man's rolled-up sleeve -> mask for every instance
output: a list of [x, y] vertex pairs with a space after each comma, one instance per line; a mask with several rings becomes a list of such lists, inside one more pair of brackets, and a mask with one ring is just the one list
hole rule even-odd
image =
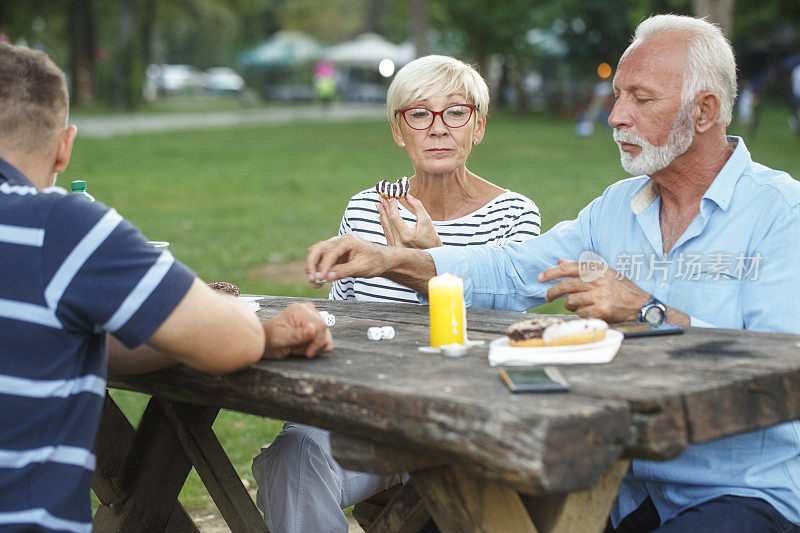
[[597, 210], [597, 205], [600, 199], [596, 199], [581, 211], [575, 220], [561, 222], [549, 231], [537, 237], [521, 242], [513, 242], [498, 246], [456, 247], [441, 247], [427, 250], [433, 259], [438, 275], [448, 272], [460, 277], [464, 280], [465, 303], [469, 307], [523, 311], [544, 303], [547, 291], [555, 282], [543, 284], [536, 279], [542, 271], [557, 265], [559, 259], [577, 260], [582, 251], [591, 249], [591, 237], [592, 219]]

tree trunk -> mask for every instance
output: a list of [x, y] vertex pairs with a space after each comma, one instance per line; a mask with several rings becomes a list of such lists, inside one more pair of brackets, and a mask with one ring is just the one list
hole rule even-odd
[[411, 11], [409, 15], [410, 28], [416, 52], [416, 57], [421, 57], [430, 54], [429, 29], [430, 23], [429, 23], [428, 0], [412, 0], [410, 4]]
[[141, 32], [142, 42], [142, 56], [144, 65], [150, 65], [153, 61], [153, 31], [156, 13], [156, 0], [145, 0], [142, 5], [142, 28]]
[[[508, 59], [504, 55], [501, 67], [501, 73], [497, 83], [496, 89], [493, 93], [493, 97], [492, 102], [495, 107], [503, 108], [508, 104], [507, 93], [507, 88], [509, 84], [509, 70]], [[489, 83], [488, 79], [486, 83]]]
[[528, 96], [524, 86], [524, 78], [525, 66], [523, 61], [518, 59], [515, 66], [514, 80], [517, 97], [517, 114], [524, 115], [528, 113], [529, 109], [528, 100]]
[[384, 13], [386, 4], [385, 0], [367, 0], [366, 11], [365, 31], [380, 34], [381, 32], [381, 23]]
[[95, 61], [94, 54], [96, 45], [94, 20], [91, 0], [74, 0], [64, 2], [67, 16], [67, 35], [69, 51], [70, 88], [71, 102], [73, 106], [84, 106], [93, 99], [93, 82]]
[[728, 39], [732, 39], [733, 23], [734, 0], [692, 0], [692, 10], [695, 17], [706, 17], [709, 21], [717, 24], [721, 27]]
[[137, 67], [140, 63], [134, 43], [134, 35], [136, 27], [136, 0], [119, 0], [120, 13], [117, 37], [117, 58], [114, 76], [114, 92], [113, 103], [115, 108], [121, 110], [130, 110], [134, 108], [139, 100], [137, 93], [141, 87], [141, 81], [136, 77], [141, 73]]

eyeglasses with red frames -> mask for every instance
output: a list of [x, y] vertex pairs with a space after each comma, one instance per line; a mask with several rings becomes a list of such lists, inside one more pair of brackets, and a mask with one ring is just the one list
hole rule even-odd
[[456, 104], [447, 107], [441, 111], [433, 111], [424, 107], [411, 107], [398, 109], [395, 113], [400, 113], [409, 127], [416, 130], [425, 130], [431, 127], [437, 115], [440, 116], [445, 125], [452, 128], [458, 128], [467, 124], [476, 108], [474, 104]]

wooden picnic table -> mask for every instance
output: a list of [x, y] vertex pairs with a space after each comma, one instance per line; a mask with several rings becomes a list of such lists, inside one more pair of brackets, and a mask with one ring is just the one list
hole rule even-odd
[[[198, 531], [176, 499], [190, 468], [194, 466], [232, 531], [264, 531], [268, 530], [210, 427], [219, 408], [269, 417], [292, 420], [331, 429], [334, 456], [347, 468], [378, 472], [410, 471], [411, 479], [372, 521], [369, 531], [413, 531], [432, 516], [441, 531], [601, 531], [631, 458], [663, 460], [679, 454], [688, 445], [769, 426], [800, 417], [800, 335], [692, 328], [680, 335], [625, 340], [615, 359], [609, 364], [559, 366], [572, 388], [569, 393], [511, 394], [499, 377], [499, 369], [488, 365], [487, 346], [472, 348], [464, 358], [450, 359], [417, 350], [429, 341], [427, 306], [313, 299], [316, 306], [335, 315], [334, 351], [313, 360], [264, 361], [230, 376], [213, 376], [181, 366], [144, 375], [109, 378], [109, 386], [153, 395], [136, 431], [108, 396], [96, 446], [97, 470], [92, 485], [102, 504], [95, 516], [95, 531]], [[522, 313], [472, 309], [468, 311], [469, 339], [497, 339], [510, 323], [525, 317]], [[298, 298], [266, 297], [258, 314], [265, 321]], [[394, 340], [368, 341], [367, 327], [390, 324], [397, 331]]]

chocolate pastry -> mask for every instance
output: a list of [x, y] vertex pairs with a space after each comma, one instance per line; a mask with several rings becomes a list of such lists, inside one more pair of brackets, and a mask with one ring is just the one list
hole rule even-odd
[[379, 181], [376, 185], [376, 191], [383, 197], [387, 199], [390, 198], [401, 198], [406, 196], [410, 188], [410, 182], [409, 178], [404, 176], [400, 178], [397, 182], [391, 183], [386, 180]]
[[232, 295], [238, 297], [240, 294], [239, 288], [235, 285], [228, 282], [220, 282], [207, 283], [209, 287], [220, 292]]

